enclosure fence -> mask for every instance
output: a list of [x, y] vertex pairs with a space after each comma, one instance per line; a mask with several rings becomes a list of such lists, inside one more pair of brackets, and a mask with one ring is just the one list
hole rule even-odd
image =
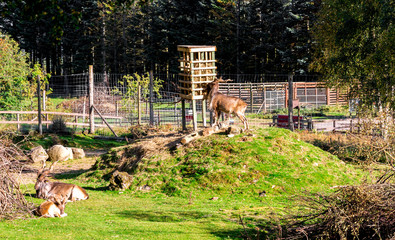
[[[153, 80], [163, 80], [163, 86], [159, 91], [155, 92], [142, 85], [139, 91], [134, 90], [128, 85], [124, 74], [105, 74], [93, 73], [94, 86], [93, 97], [94, 106], [104, 119], [95, 114], [95, 124], [100, 127], [108, 124], [112, 126], [126, 127], [138, 124], [145, 124], [150, 123], [156, 125], [170, 124], [179, 127], [182, 123], [182, 113], [178, 87], [178, 75], [152, 75]], [[243, 99], [248, 105], [246, 112], [250, 125], [270, 124], [271, 119], [262, 119], [258, 115], [286, 107], [288, 96], [288, 74], [264, 75], [238, 75], [223, 75], [224, 80], [230, 78], [234, 81], [220, 84], [220, 92]], [[62, 76], [52, 76], [47, 87], [52, 91], [45, 102], [44, 111], [52, 111], [44, 114], [44, 123], [48, 125], [56, 115], [56, 112], [70, 113], [71, 115], [60, 114], [72, 125], [84, 128], [88, 128], [89, 100], [89, 73]], [[345, 94], [335, 89], [330, 89], [317, 81], [317, 76], [311, 75], [295, 76], [292, 90], [296, 99], [298, 99], [301, 107], [311, 108], [325, 105], [342, 104], [346, 103]], [[187, 101], [186, 106], [186, 119], [188, 125], [192, 124], [192, 105]], [[198, 125], [202, 126], [201, 116], [202, 112], [202, 102], [197, 102]], [[35, 118], [17, 114], [18, 121], [34, 121]], [[238, 119], [231, 118], [232, 122], [239, 124]]]

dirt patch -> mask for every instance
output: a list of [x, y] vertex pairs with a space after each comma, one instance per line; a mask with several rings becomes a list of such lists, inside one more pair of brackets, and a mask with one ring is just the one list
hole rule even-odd
[[[58, 162], [55, 166], [53, 171], [54, 175], [63, 174], [82, 173], [90, 169], [94, 165], [96, 161], [99, 156], [106, 153], [106, 150], [86, 150], [86, 157], [81, 159], [76, 159], [68, 160], [64, 162]], [[16, 177], [20, 184], [32, 184], [36, 182], [37, 174], [38, 170], [41, 169], [42, 165], [41, 163], [31, 163], [27, 161], [23, 164], [22, 171]], [[50, 164], [48, 161], [46, 165]]]
[[143, 159], [150, 159], [150, 161], [159, 161], [168, 158], [172, 151], [180, 144], [180, 140], [185, 134], [178, 132], [150, 132], [150, 134], [140, 139], [131, 140], [128, 145], [111, 149], [110, 154], [103, 157], [96, 163], [95, 168], [100, 169], [116, 169], [119, 171], [125, 171], [130, 173], [134, 171], [138, 164]]

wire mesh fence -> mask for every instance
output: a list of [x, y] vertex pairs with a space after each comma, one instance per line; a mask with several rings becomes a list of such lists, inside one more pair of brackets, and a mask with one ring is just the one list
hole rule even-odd
[[[146, 86], [141, 89], [140, 94], [135, 90], [131, 91], [124, 74], [106, 74], [94, 73], [94, 83], [93, 100], [96, 108], [105, 118], [110, 125], [124, 127], [150, 123], [156, 125], [169, 124], [180, 128], [182, 124], [182, 112], [178, 87], [178, 75], [152, 75], [154, 80], [162, 80], [162, 88], [158, 91], [150, 93]], [[258, 74], [256, 75], [222, 75], [226, 79], [230, 78], [234, 81], [220, 84], [220, 92], [243, 99], [248, 105], [246, 112], [250, 125], [259, 125], [271, 122], [260, 117], [261, 114], [284, 108], [286, 108], [288, 85], [287, 86], [288, 74], [265, 75]], [[51, 77], [48, 88], [53, 90], [48, 97], [46, 111], [74, 113], [75, 115], [63, 115], [66, 121], [73, 123], [75, 127], [86, 128], [88, 124], [89, 104], [89, 73]], [[334, 92], [326, 88], [316, 81], [318, 76], [310, 75], [294, 77], [294, 96], [299, 99], [301, 106], [307, 106], [316, 107], [330, 103], [330, 94]], [[187, 126], [192, 126], [193, 115], [191, 102], [186, 101], [186, 118]], [[203, 126], [203, 101], [197, 101], [197, 120], [198, 126]], [[44, 114], [47, 125], [57, 114]], [[103, 119], [97, 117], [94, 122], [99, 126], [105, 126]], [[238, 119], [230, 118], [230, 121], [236, 124], [241, 124]], [[208, 111], [206, 119], [211, 119]], [[137, 76], [133, 75], [132, 80]]]

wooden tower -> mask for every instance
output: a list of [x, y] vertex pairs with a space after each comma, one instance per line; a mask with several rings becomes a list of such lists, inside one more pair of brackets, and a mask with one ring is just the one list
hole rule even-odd
[[216, 76], [215, 56], [216, 46], [190, 45], [178, 45], [178, 50], [180, 54], [179, 63], [180, 61], [180, 81], [179, 79], [180, 87], [180, 96], [182, 100], [183, 130], [186, 130], [185, 109], [185, 100], [192, 100], [193, 120], [193, 125], [195, 132], [197, 129], [197, 123], [196, 100], [203, 100], [202, 109], [203, 125], [206, 126], [206, 103], [204, 98], [205, 93], [204, 92], [206, 85], [214, 80]]

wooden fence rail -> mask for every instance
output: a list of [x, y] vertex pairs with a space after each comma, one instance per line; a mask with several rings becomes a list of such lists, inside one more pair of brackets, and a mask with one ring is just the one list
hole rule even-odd
[[[5, 114], [11, 114], [17, 116], [17, 120], [2, 120], [0, 117], [0, 124], [17, 124], [18, 132], [20, 129], [20, 124], [31, 124], [38, 125], [39, 123], [37, 118], [38, 114], [38, 111], [0, 111], [0, 115]], [[48, 129], [48, 125], [52, 123], [52, 120], [49, 120], [49, 116], [61, 116], [74, 117], [74, 122], [66, 122], [67, 125], [85, 127], [89, 127], [89, 121], [88, 123], [89, 114], [77, 113], [54, 112], [48, 111], [43, 111], [41, 112], [45, 119], [40, 123], [46, 124]], [[102, 119], [116, 119], [118, 123], [117, 125], [121, 125], [123, 121], [124, 117], [119, 116], [101, 115]], [[31, 120], [21, 120], [21, 115], [31, 115], [36, 116]], [[102, 127], [106, 127], [108, 124], [99, 124], [95, 123], [95, 126]], [[78, 122], [78, 118], [83, 118], [83, 122]], [[85, 118], [87, 121], [85, 124]]]
[[[274, 110], [280, 108], [285, 108], [289, 94], [288, 83], [278, 83], [224, 83], [220, 84], [220, 92], [221, 92], [227, 95], [239, 97], [248, 103], [250, 112], [260, 113], [261, 111], [266, 112], [266, 110]], [[340, 91], [336, 89], [328, 88], [321, 82], [294, 82], [293, 87], [293, 94], [294, 98], [299, 100], [300, 104], [303, 106], [311, 105], [315, 107], [323, 105], [347, 104], [345, 92]]]

